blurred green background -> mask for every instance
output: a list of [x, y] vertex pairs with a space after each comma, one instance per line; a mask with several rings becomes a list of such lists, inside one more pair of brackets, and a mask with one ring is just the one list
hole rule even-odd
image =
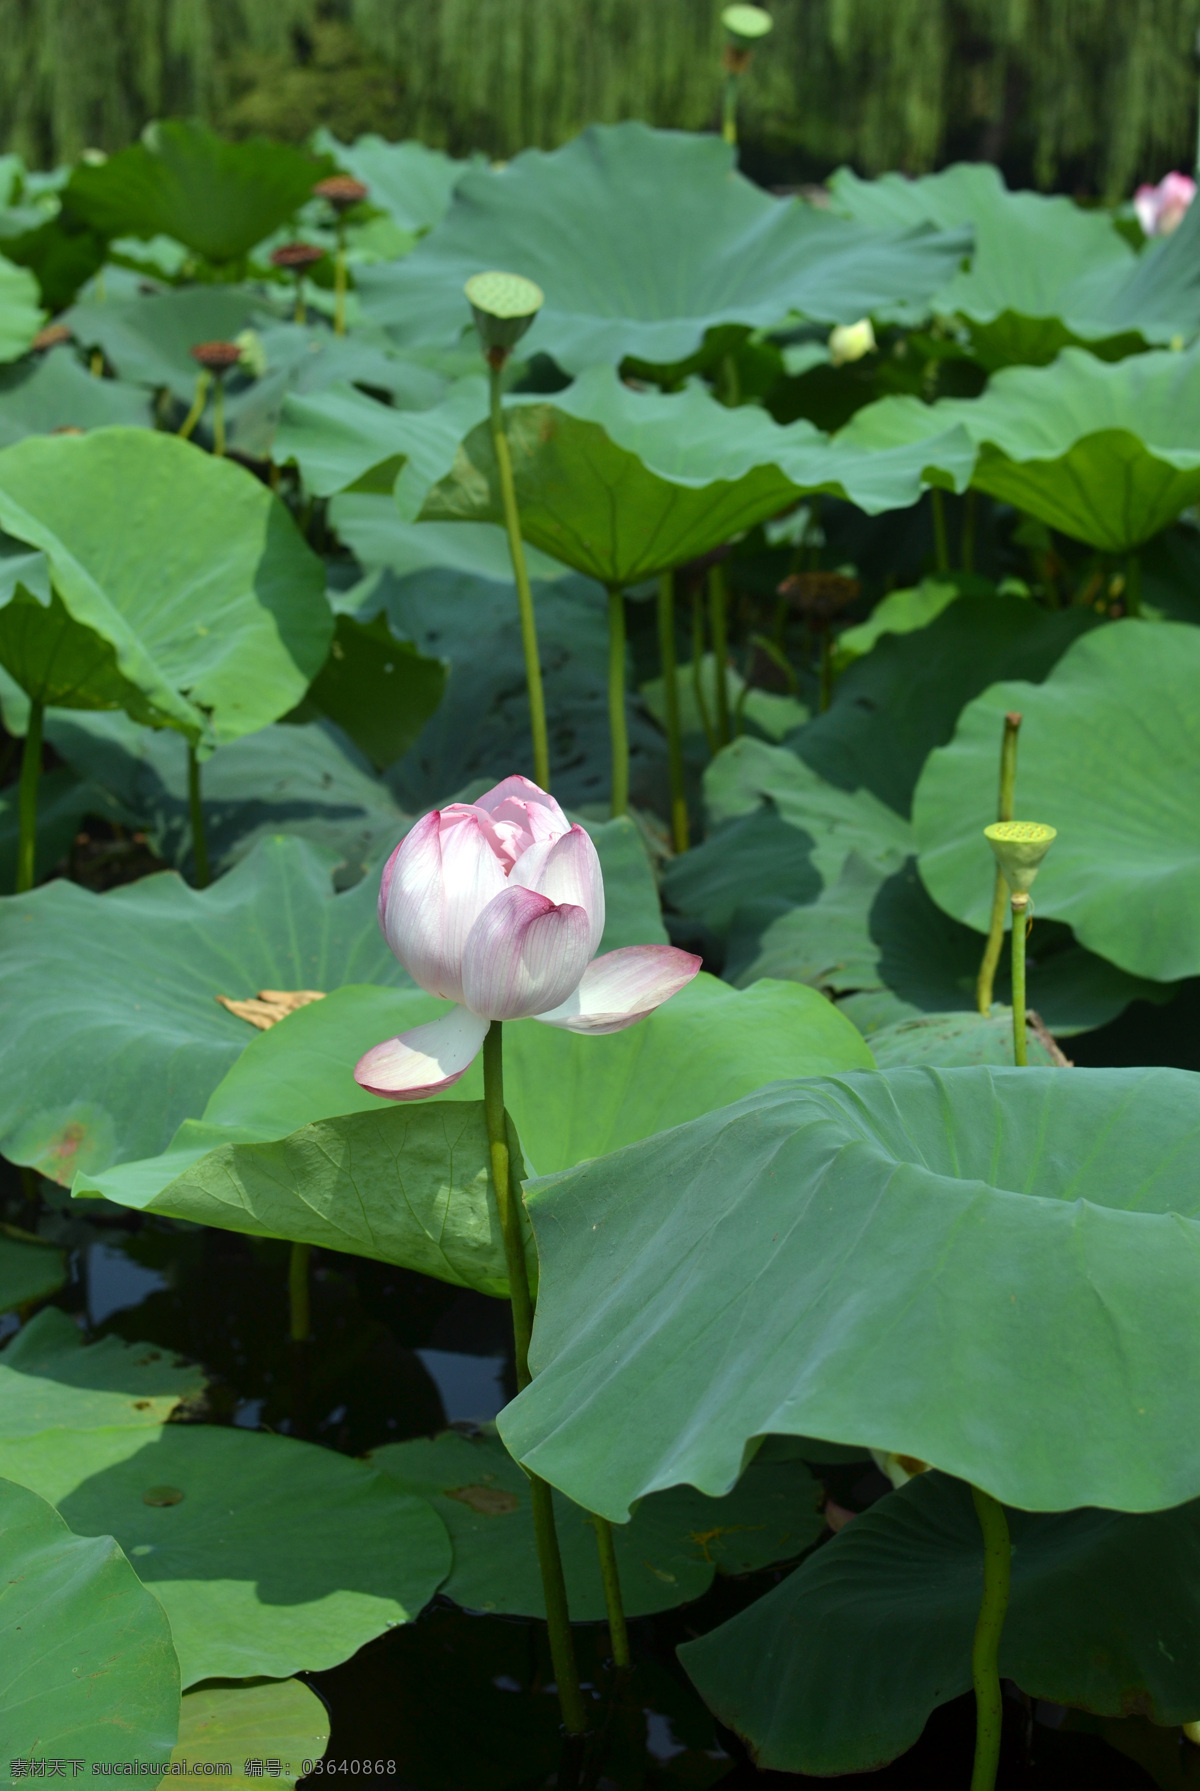
[[[659, 125], [703, 129], [715, 121], [719, 0], [0, 0], [0, 140], [37, 167], [74, 159], [86, 147], [117, 150], [153, 116], [194, 115], [237, 137], [263, 132], [300, 141], [319, 123], [346, 139], [368, 130], [504, 157], [529, 144], [552, 147], [590, 121], [639, 116]], [[777, 30], [745, 85], [745, 164], [758, 177], [783, 183], [822, 178], [843, 160], [870, 174], [893, 166], [916, 173], [961, 157], [997, 160], [1010, 181], [1116, 198], [1134, 183], [1192, 163], [1196, 108], [1195, 42], [1200, 0], [769, 0]]]

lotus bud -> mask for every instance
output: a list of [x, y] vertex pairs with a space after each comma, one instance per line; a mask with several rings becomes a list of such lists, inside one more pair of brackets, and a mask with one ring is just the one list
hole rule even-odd
[[244, 371], [255, 379], [260, 379], [266, 373], [268, 364], [265, 348], [261, 337], [255, 329], [248, 328], [238, 333], [234, 340], [239, 352], [239, 362]]
[[544, 302], [544, 293], [536, 283], [520, 275], [497, 271], [490, 271], [471, 276], [464, 288], [489, 363], [503, 364], [513, 348], [529, 329]]
[[1032, 822], [1009, 821], [994, 823], [984, 830], [1012, 895], [1014, 906], [1024, 906], [1039, 868], [1057, 833], [1053, 827]]
[[836, 326], [831, 332], [828, 343], [832, 363], [835, 367], [855, 362], [876, 350], [877, 345], [871, 318], [864, 318], [853, 324]]
[[1149, 237], [1171, 234], [1181, 223], [1195, 196], [1196, 184], [1192, 178], [1180, 172], [1169, 172], [1157, 185], [1143, 185], [1135, 192], [1133, 204], [1144, 234]]

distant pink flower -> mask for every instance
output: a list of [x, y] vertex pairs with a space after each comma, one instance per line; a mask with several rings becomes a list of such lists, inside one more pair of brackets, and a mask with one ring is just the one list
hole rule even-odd
[[1135, 193], [1133, 203], [1144, 234], [1149, 237], [1171, 234], [1180, 224], [1196, 193], [1196, 183], [1192, 178], [1179, 172], [1170, 172], [1156, 185], [1142, 185]]
[[521, 776], [510, 776], [472, 804], [455, 803], [421, 817], [390, 857], [381, 878], [379, 920], [389, 946], [422, 989], [457, 1003], [450, 1013], [370, 1049], [355, 1066], [355, 1079], [367, 1090], [392, 1099], [413, 1100], [440, 1093], [458, 1080], [474, 1060], [492, 1021], [530, 1017], [566, 1030], [597, 1034], [620, 1030], [642, 1019], [688, 983], [700, 969], [701, 958], [666, 945], [633, 946], [595, 957], [606, 923], [603, 877], [594, 845], [584, 829], [570, 824], [555, 799]]

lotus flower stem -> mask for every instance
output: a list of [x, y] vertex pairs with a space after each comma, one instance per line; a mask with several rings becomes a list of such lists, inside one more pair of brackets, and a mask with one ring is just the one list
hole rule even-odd
[[930, 499], [935, 559], [935, 567], [938, 572], [948, 572], [950, 568], [947, 529], [944, 498], [942, 491], [936, 486], [930, 488]]
[[974, 569], [977, 508], [977, 494], [974, 487], [969, 487], [964, 495], [960, 549], [961, 568], [964, 573], [972, 573]]
[[194, 744], [188, 743], [188, 791], [192, 836], [195, 883], [196, 888], [206, 888], [210, 881], [210, 866], [201, 793], [200, 766]]
[[1026, 937], [1031, 920], [1028, 894], [1012, 894], [1012, 941], [1011, 946], [1012, 974], [1012, 1008], [1014, 1051], [1015, 1063], [1019, 1066], [1027, 1065], [1026, 1002]]
[[[519, 1391], [530, 1383], [528, 1358], [533, 1312], [519, 1212], [519, 1190], [512, 1175], [504, 1101], [502, 1023], [493, 1020], [483, 1042], [484, 1102], [491, 1162], [493, 1190], [504, 1244], [513, 1322], [517, 1386]], [[569, 1735], [582, 1735], [586, 1728], [586, 1716], [570, 1623], [566, 1587], [557, 1537], [550, 1486], [530, 1473], [530, 1496], [547, 1618], [550, 1647], [563, 1723]]]
[[613, 1663], [618, 1672], [626, 1672], [632, 1664], [611, 1523], [593, 1513], [590, 1520], [596, 1532], [609, 1628]]
[[716, 733], [719, 745], [729, 744], [731, 737], [727, 665], [728, 659], [727, 590], [723, 567], [717, 563], [709, 571], [709, 608], [713, 648], [716, 712]]
[[667, 571], [659, 579], [657, 616], [663, 684], [671, 806], [672, 839], [675, 852], [681, 853], [689, 847], [689, 827], [684, 776], [676, 655], [674, 575]]
[[344, 221], [339, 213], [337, 221], [337, 246], [334, 265], [335, 285], [334, 331], [337, 336], [344, 336], [346, 332], [346, 315], [347, 271]]
[[692, 601], [692, 678], [694, 698], [705, 735], [710, 755], [715, 754], [718, 744], [704, 692], [701, 670], [705, 647], [704, 618], [701, 593], [696, 592]]
[[983, 1591], [972, 1651], [972, 1670], [976, 1700], [977, 1723], [974, 1762], [970, 1791], [994, 1791], [1000, 1756], [1002, 1729], [1002, 1697], [999, 1672], [999, 1647], [1010, 1596], [1011, 1545], [1006, 1516], [1002, 1506], [988, 1494], [972, 1485], [972, 1496], [983, 1537], [984, 1553]]
[[611, 813], [614, 818], [628, 812], [629, 798], [629, 748], [626, 703], [626, 624], [623, 591], [616, 586], [609, 589], [608, 617], [609, 633], [608, 698], [612, 769]]
[[724, 141], [735, 147], [737, 143], [737, 109], [739, 78], [737, 72], [730, 70], [726, 75], [723, 92], [722, 115], [722, 136]]
[[214, 379], [213, 407], [213, 457], [224, 457], [226, 444], [224, 408], [224, 386], [223, 377], [219, 372]]
[[44, 705], [41, 700], [31, 699], [23, 751], [19, 785], [18, 812], [19, 828], [15, 888], [17, 894], [33, 889], [36, 873], [37, 803], [42, 754]]
[[[977, 980], [976, 993], [978, 1012], [985, 1016], [989, 1013], [993, 998], [994, 981], [1002, 950], [1008, 901], [1008, 888], [1002, 869], [997, 864], [988, 937]], [[997, 822], [1012, 821], [1014, 811], [1018, 735], [1022, 718], [1019, 712], [1007, 712], [1004, 719], [1001, 751]]]
[[309, 1277], [311, 1245], [295, 1240], [291, 1245], [289, 1264], [289, 1330], [292, 1343], [301, 1344], [308, 1342], [310, 1334], [310, 1300]]
[[202, 368], [197, 377], [195, 392], [191, 407], [177, 433], [180, 438], [186, 440], [190, 438], [203, 414], [212, 377], [208, 370]]
[[489, 357], [491, 433], [500, 482], [509, 546], [517, 591], [530, 711], [535, 782], [544, 790], [550, 790], [550, 780], [547, 725], [532, 592], [524, 552], [510, 449], [504, 423], [501, 396], [502, 359]]

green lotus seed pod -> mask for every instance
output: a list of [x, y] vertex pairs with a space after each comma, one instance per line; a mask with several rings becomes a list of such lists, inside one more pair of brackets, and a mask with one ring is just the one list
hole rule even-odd
[[1011, 892], [1015, 896], [1027, 896], [1045, 855], [1056, 836], [1056, 828], [1041, 824], [1017, 820], [990, 824], [984, 831]]
[[533, 281], [512, 273], [489, 271], [472, 276], [466, 283], [464, 290], [472, 309], [474, 320], [485, 349], [509, 352], [530, 327], [544, 300], [544, 293]]
[[773, 19], [763, 8], [748, 4], [734, 4], [725, 8], [720, 16], [730, 43], [739, 49], [750, 50], [773, 29]]

